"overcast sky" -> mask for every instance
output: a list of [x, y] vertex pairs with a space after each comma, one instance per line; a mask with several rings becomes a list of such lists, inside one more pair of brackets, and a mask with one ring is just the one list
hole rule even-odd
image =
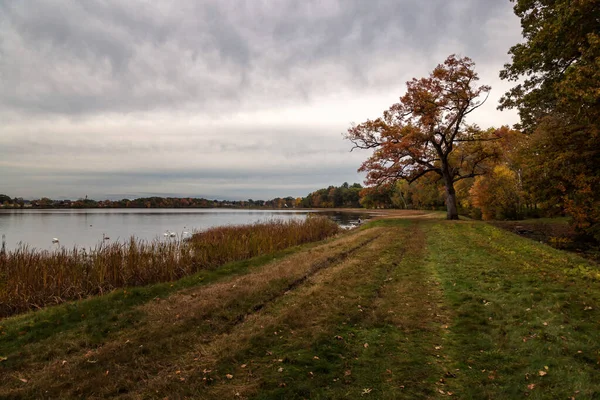
[[469, 119], [484, 128], [517, 122], [516, 113], [496, 111], [497, 101], [508, 85], [497, 77], [510, 47], [521, 40], [519, 24], [509, 0], [376, 0], [302, 1], [292, 0], [138, 1], [128, 0], [84, 1], [0, 0], [0, 193], [28, 198], [129, 198], [152, 195], [193, 196], [227, 199], [261, 199], [304, 195], [318, 188], [363, 181], [356, 170], [368, 154], [356, 151], [341, 137], [351, 123], [377, 117], [404, 93], [407, 79], [425, 76], [452, 52], [473, 58], [482, 83], [493, 86], [488, 103]]

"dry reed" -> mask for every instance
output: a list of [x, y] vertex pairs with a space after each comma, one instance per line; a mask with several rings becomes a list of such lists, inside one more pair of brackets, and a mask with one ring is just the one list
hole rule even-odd
[[195, 234], [189, 240], [144, 241], [133, 238], [124, 243], [101, 244], [94, 249], [64, 248], [53, 251], [39, 251], [24, 245], [19, 248], [0, 255], [0, 318], [20, 312], [66, 301], [105, 293], [118, 288], [171, 281], [205, 269], [215, 269], [229, 262], [242, 260], [279, 251], [288, 247], [323, 239], [340, 232], [336, 223], [324, 217], [310, 217], [304, 220], [273, 221], [248, 225], [217, 227]]

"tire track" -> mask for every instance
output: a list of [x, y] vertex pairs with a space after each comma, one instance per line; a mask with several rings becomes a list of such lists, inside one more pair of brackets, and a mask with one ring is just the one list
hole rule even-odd
[[320, 261], [312, 265], [308, 272], [306, 274], [292, 282], [285, 288], [275, 294], [265, 301], [252, 307], [250, 312], [240, 315], [236, 319], [236, 324], [242, 323], [251, 315], [261, 310], [270, 303], [272, 303], [281, 297], [293, 291], [303, 284], [310, 278], [322, 270], [326, 268], [342, 262], [349, 258], [352, 255], [378, 238], [376, 237], [372, 237], [347, 251], [342, 252], [334, 257], [329, 257], [325, 260]]
[[[356, 309], [356, 304], [362, 304], [363, 295], [370, 297], [374, 296], [375, 286], [381, 272], [381, 266], [376, 262], [365, 269], [365, 261], [370, 263], [373, 254], [379, 254], [387, 246], [394, 236], [389, 229], [384, 229], [377, 235], [342, 253], [335, 258], [338, 262], [329, 262], [325, 260], [315, 266], [321, 267], [303, 279], [298, 280], [294, 291], [285, 296], [281, 295], [264, 305], [260, 312], [248, 313], [242, 323], [237, 324], [230, 330], [214, 336], [210, 342], [198, 344], [188, 354], [186, 359], [180, 359], [167, 370], [163, 371], [151, 379], [141, 391], [157, 392], [165, 395], [169, 392], [164, 390], [181, 376], [197, 391], [189, 392], [181, 385], [173, 385], [181, 397], [190, 396], [194, 398], [231, 398], [233, 393], [225, 394], [231, 386], [226, 375], [231, 372], [234, 376], [249, 375], [243, 384], [238, 380], [234, 386], [242, 392], [257, 384], [260, 371], [252, 367], [238, 366], [246, 361], [242, 353], [250, 351], [263, 340], [279, 342], [286, 337], [299, 335], [303, 337], [303, 342], [310, 343], [313, 335], [320, 335], [331, 328], [332, 321], [340, 319], [339, 310], [346, 310], [340, 318], [345, 319], [352, 314], [354, 319], [363, 312]], [[259, 345], [257, 358], [265, 357], [265, 350]], [[266, 359], [279, 358], [267, 351]], [[223, 362], [232, 364], [229, 370], [223, 367]], [[133, 397], [140, 396], [137, 392]], [[263, 365], [257, 368], [267, 367]]]

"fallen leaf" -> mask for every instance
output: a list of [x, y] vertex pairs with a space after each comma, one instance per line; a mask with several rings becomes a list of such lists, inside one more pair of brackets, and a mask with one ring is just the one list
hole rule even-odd
[[279, 367], [278, 370], [278, 372], [283, 372], [283, 368], [281, 367]]
[[363, 390], [362, 388], [362, 392], [361, 394], [363, 395], [368, 394], [372, 392], [372, 389], [370, 388], [364, 388]]
[[5, 361], [9, 358], [5, 357], [0, 356], [0, 362], [1, 362]]
[[528, 386], [527, 384], [527, 388], [530, 390], [533, 390], [536, 386], [536, 384], [530, 384]]
[[546, 370], [549, 370], [549, 367], [548, 366], [544, 366], [545, 371]]
[[542, 370], [541, 370], [538, 372], [539, 376], [543, 376], [547, 375], [547, 372]]
[[369, 344], [368, 343], [364, 343], [363, 347], [366, 348], [370, 347], [369, 346]]
[[27, 383], [28, 381], [28, 380], [23, 378], [19, 378], [20, 381], [24, 383]]
[[243, 364], [242, 363], [241, 368], [246, 368], [247, 364]]
[[344, 372], [344, 376], [350, 376], [352, 374], [351, 370], [347, 370]]
[[319, 357], [318, 356], [314, 356], [313, 359], [318, 360], [319, 360]]
[[233, 379], [233, 375], [231, 374], [226, 374], [226, 378], [229, 379]]

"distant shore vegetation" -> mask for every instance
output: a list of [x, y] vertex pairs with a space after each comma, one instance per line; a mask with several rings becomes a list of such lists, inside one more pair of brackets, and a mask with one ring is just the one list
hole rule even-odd
[[62, 199], [58, 200], [45, 197], [30, 200], [19, 197], [11, 197], [5, 194], [0, 194], [0, 208], [18, 209], [23, 208], [38, 208], [42, 209], [63, 208], [78, 208], [82, 209], [91, 208], [250, 208], [282, 209], [291, 208], [355, 208], [361, 207], [360, 200], [360, 192], [364, 189], [358, 182], [351, 185], [346, 182], [339, 186], [331, 186], [323, 188], [309, 194], [305, 197], [278, 197], [268, 200], [222, 200], [191, 197], [161, 197], [157, 196], [132, 199], [110, 200], [96, 200], [85, 197], [76, 200]]

